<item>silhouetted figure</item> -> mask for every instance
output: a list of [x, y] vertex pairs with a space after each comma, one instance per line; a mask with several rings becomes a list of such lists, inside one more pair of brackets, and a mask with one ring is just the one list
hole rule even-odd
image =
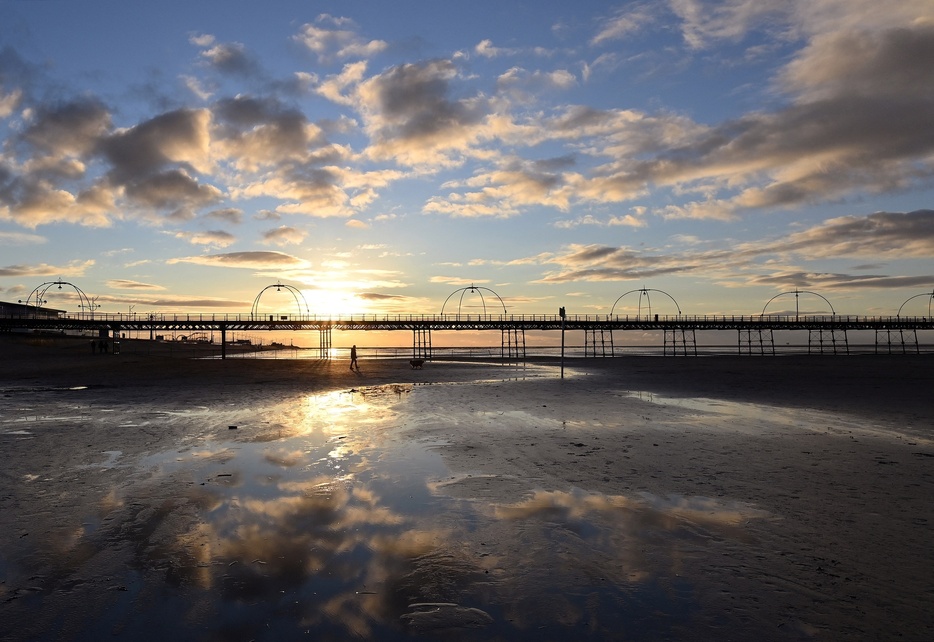
[[350, 369], [352, 370], [359, 369], [357, 363], [357, 352], [356, 345], [353, 345], [350, 352], [350, 360], [351, 358]]

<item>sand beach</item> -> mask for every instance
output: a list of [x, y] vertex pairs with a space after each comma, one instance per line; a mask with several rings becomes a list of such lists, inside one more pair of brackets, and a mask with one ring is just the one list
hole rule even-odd
[[196, 349], [125, 340], [119, 354], [93, 354], [83, 341], [1, 337], [0, 345], [0, 638], [12, 640], [182, 639], [215, 640], [349, 639], [544, 640], [924, 640], [934, 638], [934, 359], [929, 355], [630, 357], [568, 360], [561, 380], [557, 362], [541, 359], [515, 363], [436, 360], [415, 371], [404, 359], [361, 360], [358, 373], [345, 360], [200, 358]]

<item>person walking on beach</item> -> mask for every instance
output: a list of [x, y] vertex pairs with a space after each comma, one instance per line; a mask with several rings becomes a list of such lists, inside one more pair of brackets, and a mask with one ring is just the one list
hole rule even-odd
[[350, 365], [351, 370], [359, 369], [357, 365], [357, 351], [355, 343], [351, 348], [350, 355], [351, 362]]

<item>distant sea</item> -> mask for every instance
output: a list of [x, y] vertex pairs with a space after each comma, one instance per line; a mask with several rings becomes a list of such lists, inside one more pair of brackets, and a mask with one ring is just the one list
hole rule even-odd
[[[806, 344], [775, 344], [774, 355], [827, 354], [870, 354], [897, 353], [919, 353], [934, 354], [934, 346], [928, 345], [885, 346], [865, 344], [810, 346]], [[675, 349], [658, 345], [616, 346], [599, 349], [595, 355], [593, 348], [580, 345], [565, 346], [564, 353], [566, 358], [638, 356], [683, 356], [686, 348], [679, 346]], [[503, 351], [500, 346], [457, 346], [453, 347], [432, 347], [431, 357], [435, 359], [517, 359]], [[321, 359], [320, 349], [285, 346], [278, 349], [270, 349], [227, 356], [228, 358]], [[688, 356], [738, 355], [773, 355], [772, 347], [767, 346], [763, 348], [743, 346], [741, 353], [737, 345], [709, 345], [687, 346]], [[378, 359], [410, 359], [414, 356], [412, 347], [357, 347], [359, 360]], [[561, 355], [561, 346], [526, 346], [525, 356], [559, 359]], [[349, 348], [330, 348], [330, 358], [349, 360]]]

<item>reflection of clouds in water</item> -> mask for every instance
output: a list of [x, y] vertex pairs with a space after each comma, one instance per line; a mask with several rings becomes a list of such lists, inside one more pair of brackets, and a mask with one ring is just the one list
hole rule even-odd
[[722, 501], [707, 497], [671, 495], [662, 498], [645, 492], [638, 498], [578, 492], [538, 491], [527, 499], [514, 504], [494, 506], [494, 515], [501, 519], [518, 519], [559, 517], [567, 521], [585, 520], [591, 515], [601, 513], [628, 517], [676, 527], [686, 521], [709, 526], [736, 526], [750, 519], [767, 517], [769, 513], [735, 501]]
[[770, 517], [768, 512], [743, 503], [730, 500], [725, 501], [707, 497], [693, 496], [670, 495], [666, 497], [660, 497], [647, 493], [642, 493], [641, 497], [648, 506], [655, 510], [669, 515], [680, 520], [710, 526], [725, 526], [729, 527], [738, 526], [752, 519], [760, 519]]
[[[538, 618], [570, 624], [588, 619], [583, 604], [573, 596], [586, 595], [595, 586], [614, 587], [629, 601], [658, 600], [647, 596], [660, 588], [671, 595], [692, 590], [691, 572], [686, 569], [687, 560], [705, 558], [708, 546], [715, 541], [747, 542], [751, 537], [742, 527], [747, 520], [767, 517], [769, 513], [744, 504], [701, 497], [658, 497], [648, 494], [637, 497], [614, 496], [583, 492], [537, 491], [522, 501], [492, 507], [491, 512], [500, 525], [497, 533], [506, 533], [496, 545], [490, 547], [490, 560], [523, 570], [517, 573], [505, 573], [501, 579], [515, 595], [537, 595], [540, 600], [520, 599], [509, 607], [509, 616], [520, 626], [533, 627]], [[522, 545], [509, 544], [511, 537], [517, 537]]]
[[[214, 492], [215, 501], [198, 500], [201, 506], [210, 507], [192, 527], [174, 540], [175, 551], [162, 552], [179, 566], [174, 574], [207, 591], [217, 591], [221, 599], [240, 603], [282, 599], [283, 592], [292, 594], [302, 627], [335, 627], [354, 636], [368, 636], [388, 622], [396, 622], [410, 602], [434, 596], [423, 594], [423, 577], [439, 577], [436, 553], [448, 535], [429, 526], [416, 528], [411, 519], [389, 508], [378, 492], [354, 482], [322, 475], [303, 480], [282, 480], [275, 484], [276, 494], [267, 498], [244, 494], [248, 489], [237, 490], [240, 495], [226, 498]], [[418, 568], [431, 568], [418, 576]], [[445, 555], [443, 565], [451, 566]]]
[[264, 453], [264, 460], [273, 465], [288, 468], [298, 465], [307, 457], [307, 453], [303, 450], [280, 447], [281, 448], [267, 449]]
[[[234, 449], [225, 447], [221, 450], [193, 450], [189, 453], [189, 457], [196, 460], [205, 461], [209, 461], [222, 464], [231, 461], [237, 457], [237, 453]], [[178, 460], [182, 461], [185, 459], [180, 457]]]

